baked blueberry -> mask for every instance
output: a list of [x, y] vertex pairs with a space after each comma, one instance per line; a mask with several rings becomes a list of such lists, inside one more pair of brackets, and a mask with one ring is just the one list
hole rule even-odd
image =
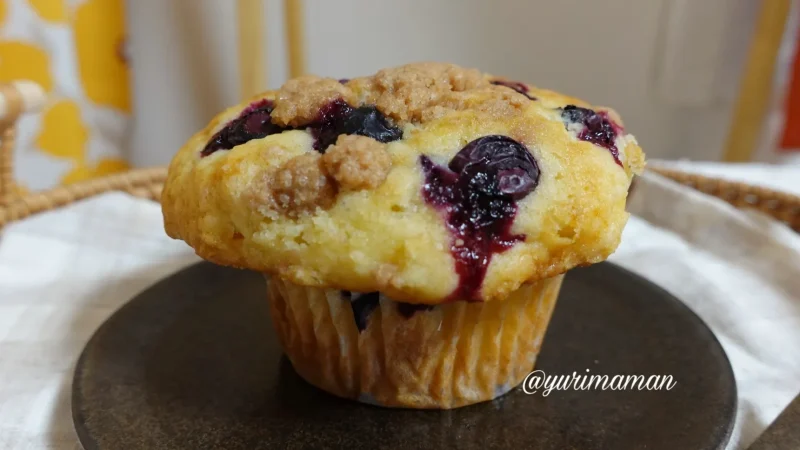
[[[353, 312], [355, 322], [359, 332], [364, 331], [368, 324], [369, 318], [372, 313], [380, 304], [380, 294], [377, 292], [362, 294], [353, 293], [349, 291], [341, 291], [341, 295], [345, 300], [349, 301]], [[433, 305], [419, 304], [413, 304], [401, 302], [395, 302], [399, 314], [407, 319], [412, 317], [416, 312], [423, 311], [427, 311], [433, 309]]]
[[288, 129], [272, 124], [271, 119], [271, 113], [273, 109], [273, 103], [268, 100], [262, 100], [248, 106], [238, 117], [230, 122], [213, 136], [201, 152], [201, 156], [207, 156], [219, 150], [228, 150], [252, 140], [261, 138], [284, 131]]
[[527, 97], [532, 100], [536, 100], [536, 97], [532, 96], [529, 92], [529, 88], [524, 84], [520, 82], [505, 80], [492, 80], [491, 84], [507, 87]]
[[432, 310], [434, 306], [433, 305], [419, 304], [415, 304], [399, 302], [397, 304], [397, 310], [400, 315], [407, 319], [413, 317], [413, 315], [419, 312]]
[[343, 100], [339, 99], [332, 102], [321, 109], [318, 117], [310, 127], [316, 140], [314, 146], [316, 150], [323, 152], [336, 141], [339, 135], [359, 135], [369, 137], [383, 143], [387, 143], [402, 138], [402, 130], [390, 124], [385, 116], [374, 105], [367, 105], [354, 108]]
[[[402, 138], [402, 130], [390, 124], [386, 117], [374, 106], [368, 105], [355, 108], [340, 99], [332, 102], [322, 108], [313, 123], [296, 129], [309, 128], [315, 138], [314, 147], [317, 151], [323, 152], [336, 141], [340, 134], [368, 136], [384, 144]], [[207, 156], [219, 150], [228, 150], [252, 140], [261, 138], [295, 128], [276, 125], [271, 122], [271, 113], [274, 107], [273, 102], [265, 99], [251, 105], [214, 135], [201, 152], [201, 156]]]
[[603, 111], [597, 112], [591, 109], [575, 106], [577, 105], [568, 105], [562, 109], [562, 119], [566, 121], [567, 126], [571, 123], [575, 123], [583, 125], [583, 129], [578, 133], [578, 138], [609, 150], [618, 165], [622, 166], [619, 156], [619, 151], [616, 145], [616, 138], [623, 131], [622, 127], [616, 124], [609, 116], [607, 112]]
[[369, 317], [374, 310], [379, 306], [380, 298], [379, 293], [375, 292], [363, 294], [354, 294], [349, 291], [342, 291], [342, 296], [350, 302], [355, 322], [359, 332], [365, 330], [368, 324]]
[[420, 163], [425, 176], [423, 195], [427, 202], [442, 211], [452, 237], [451, 250], [459, 277], [459, 286], [451, 296], [455, 299], [476, 300], [493, 253], [505, 251], [517, 242], [524, 241], [524, 235], [515, 235], [509, 232], [518, 208], [516, 202], [532, 192], [538, 184], [539, 168], [529, 151], [524, 145], [506, 136], [490, 135], [472, 141], [459, 151], [446, 167], [437, 165], [425, 155], [421, 156]]

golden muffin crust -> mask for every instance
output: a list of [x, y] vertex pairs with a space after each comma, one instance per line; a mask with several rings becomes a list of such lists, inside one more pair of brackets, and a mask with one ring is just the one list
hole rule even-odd
[[[625, 201], [631, 178], [644, 167], [644, 155], [615, 112], [557, 93], [448, 64], [424, 63], [383, 70], [373, 76], [344, 81], [308, 76], [287, 82], [281, 89], [267, 92], [219, 114], [206, 128], [192, 137], [173, 159], [162, 196], [165, 228], [169, 236], [186, 241], [200, 256], [213, 262], [274, 274], [299, 285], [363, 292], [380, 291], [397, 301], [434, 304], [456, 299], [491, 301], [504, 298], [522, 284], [557, 275], [573, 267], [602, 261], [616, 249], [627, 217]], [[502, 201], [510, 229], [488, 228], [480, 239], [498, 239], [503, 242], [483, 244], [485, 256], [463, 260], [472, 243], [463, 239], [461, 227], [479, 226], [453, 220], [458, 204], [444, 205], [431, 197], [432, 176], [457, 177], [448, 167], [463, 148], [491, 135], [525, 147], [535, 162], [536, 178], [523, 194]], [[466, 276], [480, 276], [475, 289], [463, 290]]]

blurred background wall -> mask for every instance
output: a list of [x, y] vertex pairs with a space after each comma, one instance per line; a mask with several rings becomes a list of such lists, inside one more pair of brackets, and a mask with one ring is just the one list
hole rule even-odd
[[[651, 157], [715, 160], [720, 157], [738, 81], [759, 2], [751, 0], [559, 0], [415, 0], [393, 1], [357, 0], [305, 0], [308, 72], [336, 77], [347, 77], [372, 73], [382, 67], [423, 60], [443, 60], [474, 67], [582, 97], [595, 104], [615, 107]], [[239, 101], [234, 0], [127, 0], [129, 47], [133, 62], [134, 119], [131, 162], [136, 165], [165, 163], [182, 143], [221, 109]], [[269, 87], [276, 88], [286, 79], [282, 1], [267, 0], [263, 12], [267, 25]]]
[[[308, 73], [344, 78], [372, 73], [383, 67], [425, 60], [449, 61], [581, 97], [596, 105], [615, 107], [652, 159], [718, 160], [723, 156], [744, 63], [762, 5], [800, 4], [795, 0], [303, 0]], [[204, 126], [216, 113], [240, 100], [237, 13], [237, 0], [0, 0], [0, 83], [25, 78], [40, 82], [49, 96], [44, 109], [19, 120], [15, 160], [19, 185], [36, 190], [142, 166], [165, 164], [189, 136]], [[783, 160], [789, 153], [776, 151], [784, 130], [800, 128], [800, 103], [794, 123], [783, 119], [788, 102], [781, 80], [791, 79], [800, 100], [800, 59], [797, 55], [797, 7], [785, 27], [771, 99], [772, 106], [765, 119], [755, 160]], [[283, 0], [262, 0], [268, 88], [278, 88], [287, 78]], [[759, 89], [747, 90], [763, 100]], [[771, 64], [754, 65], [771, 69]]]

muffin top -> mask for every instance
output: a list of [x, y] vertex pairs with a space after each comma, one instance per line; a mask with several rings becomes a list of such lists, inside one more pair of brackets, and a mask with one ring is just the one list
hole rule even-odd
[[625, 202], [632, 176], [642, 170], [645, 156], [614, 110], [594, 107], [578, 99], [449, 64], [421, 63], [382, 70], [373, 76], [346, 80], [306, 76], [291, 80], [278, 90], [269, 91], [217, 115], [206, 128], [192, 137], [172, 160], [162, 196], [165, 229], [171, 237], [186, 241], [200, 256], [215, 263], [266, 272], [302, 285], [361, 292], [379, 291], [400, 302], [434, 304], [452, 300], [487, 301], [502, 299], [523, 284], [559, 274], [573, 267], [602, 261], [617, 248], [627, 217]]

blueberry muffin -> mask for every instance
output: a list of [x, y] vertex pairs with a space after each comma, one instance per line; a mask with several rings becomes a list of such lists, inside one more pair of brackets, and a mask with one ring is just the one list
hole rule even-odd
[[382, 70], [373, 76], [344, 80], [306, 76], [225, 111], [189, 140], [172, 161], [162, 197], [166, 233], [186, 242], [205, 260], [266, 273], [273, 320], [285, 350], [298, 373], [312, 384], [337, 395], [387, 406], [426, 408], [450, 408], [491, 399], [515, 387], [533, 367], [564, 273], [572, 267], [600, 262], [616, 249], [627, 218], [625, 200], [632, 177], [643, 169], [644, 155], [615, 112], [549, 91], [448, 64], [423, 63]]

